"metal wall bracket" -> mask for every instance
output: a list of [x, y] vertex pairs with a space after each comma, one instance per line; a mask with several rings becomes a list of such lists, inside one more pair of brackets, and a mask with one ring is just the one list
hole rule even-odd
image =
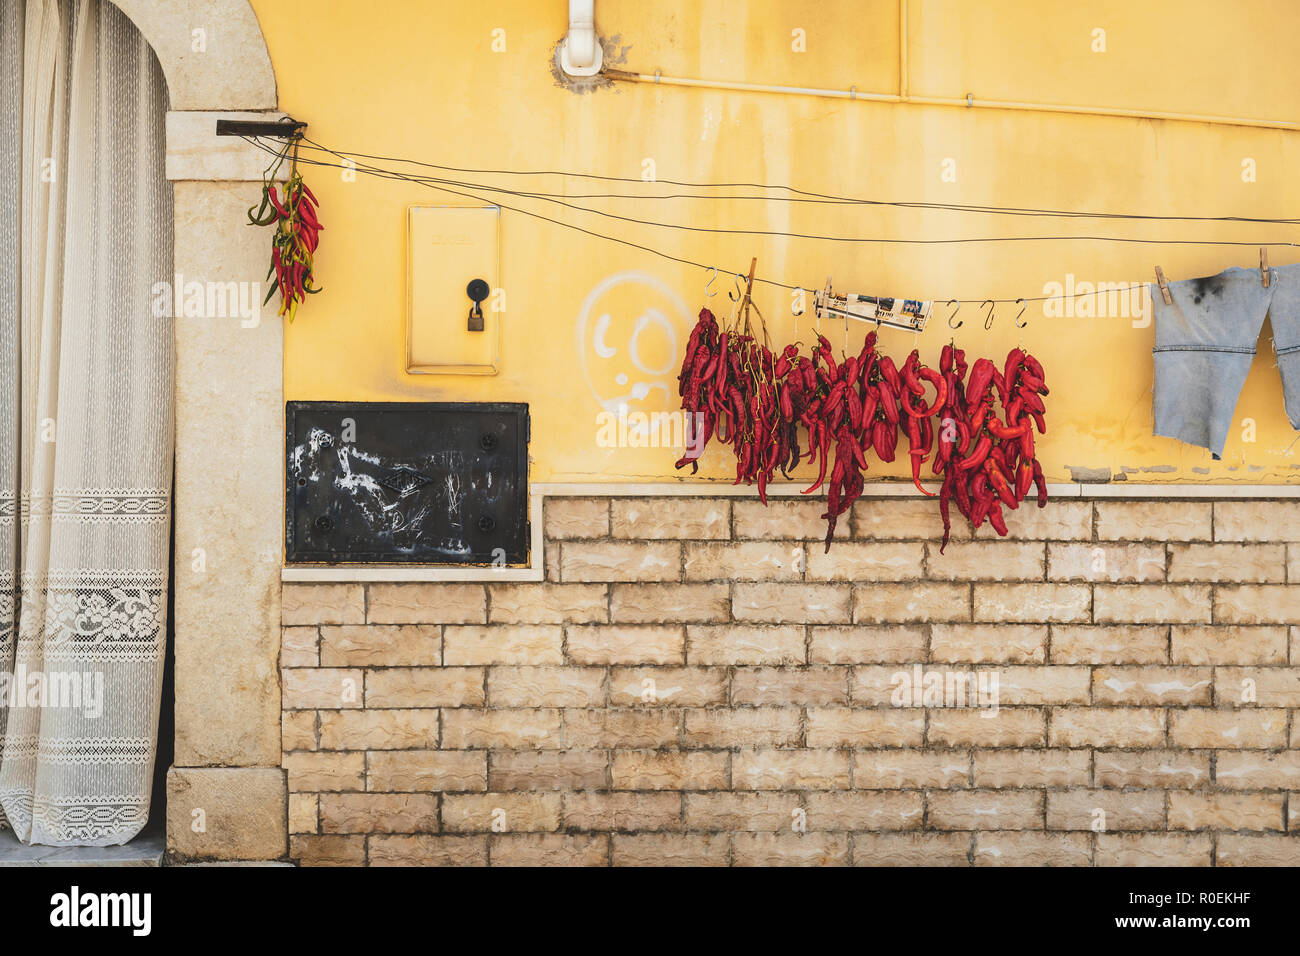
[[286, 118], [280, 121], [257, 121], [218, 119], [216, 123], [216, 136], [222, 136], [289, 138], [297, 135], [307, 128], [308, 123]]

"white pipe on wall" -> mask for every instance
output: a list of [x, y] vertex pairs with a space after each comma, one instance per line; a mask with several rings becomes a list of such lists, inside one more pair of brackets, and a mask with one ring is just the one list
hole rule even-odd
[[596, 36], [594, 17], [594, 0], [569, 0], [568, 6], [569, 14], [568, 32], [560, 46], [560, 64], [564, 72], [572, 76], [591, 76], [600, 72], [603, 60], [602, 50]]
[[969, 94], [964, 97], [942, 97], [893, 93], [862, 92], [855, 87], [848, 89], [812, 88], [690, 78], [612, 70], [603, 71], [603, 76], [619, 81], [737, 91], [845, 99], [869, 102], [1020, 111], [1075, 114], [1164, 120], [1294, 131], [1300, 131], [1300, 123], [1288, 121], [1082, 105], [1053, 104], [992, 100], [978, 100]]
[[[970, 92], [962, 97], [918, 96], [910, 94], [909, 59], [909, 0], [899, 0], [898, 11], [899, 41], [899, 66], [898, 89], [896, 93], [863, 92], [854, 87], [847, 90], [800, 87], [679, 77], [607, 69], [604, 75], [614, 80], [712, 89], [858, 100], [871, 102], [1054, 113], [1061, 113], [1175, 121], [1294, 131], [1300, 131], [1300, 122], [1260, 119], [1085, 105], [1073, 105], [976, 99]], [[571, 18], [576, 3], [570, 2]]]

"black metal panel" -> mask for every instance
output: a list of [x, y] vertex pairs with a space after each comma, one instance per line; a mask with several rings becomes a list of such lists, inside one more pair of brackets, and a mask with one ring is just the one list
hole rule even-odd
[[522, 564], [528, 561], [527, 479], [528, 405], [509, 403], [404, 403], [288, 402], [286, 408], [287, 463], [286, 522], [286, 557], [289, 562]]
[[289, 138], [299, 133], [309, 125], [286, 117], [282, 120], [273, 122], [265, 121], [229, 120], [221, 119], [216, 121], [216, 136], [269, 137]]

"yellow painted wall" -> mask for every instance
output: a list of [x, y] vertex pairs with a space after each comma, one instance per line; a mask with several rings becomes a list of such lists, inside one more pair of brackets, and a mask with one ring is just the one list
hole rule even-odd
[[[579, 95], [555, 82], [550, 57], [567, 24], [564, 1], [252, 0], [270, 46], [283, 109], [310, 123], [311, 136], [338, 149], [494, 169], [563, 169], [638, 178], [648, 157], [662, 180], [786, 183], [819, 192], [888, 199], [1194, 215], [1300, 216], [1300, 133], [1166, 121], [945, 108], [624, 84]], [[642, 410], [674, 409], [677, 356], [654, 322], [638, 341], [642, 366], [670, 371], [647, 377], [629, 365], [627, 341], [639, 318], [654, 310], [668, 318], [680, 349], [702, 301], [704, 272], [506, 211], [502, 223], [502, 283], [508, 297], [501, 374], [492, 378], [409, 375], [404, 372], [405, 212], [410, 203], [462, 202], [426, 187], [318, 170], [309, 175], [327, 226], [317, 264], [324, 288], [287, 331], [284, 387], [288, 399], [527, 401], [533, 409], [532, 480], [663, 480], [674, 476], [672, 450], [598, 447], [595, 421], [601, 400], [621, 393], [620, 373], [652, 386]], [[911, 0], [909, 55], [911, 93], [1287, 119], [1300, 119], [1300, 18], [1289, 0], [1159, 0], [1048, 4], [1031, 0]], [[1043, 359], [1053, 390], [1041, 453], [1050, 480], [1068, 480], [1071, 466], [1133, 470], [1132, 480], [1300, 481], [1299, 465], [1266, 330], [1236, 417], [1258, 422], [1257, 442], [1245, 443], [1236, 428], [1219, 464], [1207, 452], [1151, 436], [1152, 329], [1122, 318], [1050, 317], [1032, 305], [1021, 342]], [[1042, 295], [1049, 281], [1149, 281], [1156, 262], [1175, 280], [1259, 262], [1256, 248], [1056, 242], [917, 246], [697, 234], [619, 223], [524, 198], [502, 200], [681, 256], [741, 270], [757, 255], [760, 276], [818, 288], [829, 273], [840, 291], [939, 299]], [[658, 0], [596, 0], [597, 26], [628, 70], [762, 83], [895, 92], [899, 75], [897, 0]], [[1003, 218], [928, 211], [766, 202], [575, 200], [628, 216], [710, 226], [901, 238], [1088, 233], [1158, 238], [1297, 239], [1296, 227]], [[968, 304], [957, 344], [1001, 359], [1018, 337], [1004, 306], [986, 334]], [[463, 179], [572, 193], [671, 189], [559, 178], [462, 174]], [[778, 343], [796, 336], [788, 293], [763, 287], [755, 297]], [[918, 346], [933, 362], [950, 332], [937, 314]], [[702, 475], [725, 476], [732, 465], [730, 449], [710, 449]], [[612, 357], [598, 356], [589, 331], [607, 313]], [[885, 331], [881, 341], [900, 359], [914, 345], [911, 334]], [[790, 51], [796, 28], [807, 31], [807, 53]], [[1091, 52], [1095, 28], [1106, 30], [1107, 53]], [[1274, 266], [1300, 260], [1290, 249], [1273, 249]], [[506, 52], [490, 49], [496, 27], [505, 30]], [[944, 160], [955, 160], [956, 183], [941, 180]], [[1257, 181], [1242, 181], [1245, 158], [1255, 160]]]

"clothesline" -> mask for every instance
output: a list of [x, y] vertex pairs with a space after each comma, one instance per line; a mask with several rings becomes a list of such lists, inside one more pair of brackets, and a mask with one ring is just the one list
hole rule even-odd
[[[299, 164], [353, 171], [377, 178], [407, 182], [492, 205], [600, 239], [633, 248], [679, 264], [744, 278], [739, 272], [668, 253], [654, 247], [587, 228], [468, 191], [472, 188], [515, 197], [540, 199], [578, 211], [627, 221], [635, 224], [679, 229], [685, 231], [724, 234], [745, 234], [833, 241], [921, 244], [947, 244], [1044, 241], [1105, 241], [1143, 244], [1239, 246], [1256, 248], [1295, 247], [1300, 243], [1279, 240], [1257, 241], [1176, 239], [1166, 240], [1130, 237], [1074, 236], [979, 237], [936, 240], [856, 237], [829, 237], [776, 231], [733, 230], [688, 226], [623, 217], [556, 199], [547, 194], [430, 176], [421, 176], [360, 161], [368, 159], [461, 172], [474, 171], [413, 160], [339, 151], [305, 137], [300, 140], [309, 150], [325, 154], [339, 161], [299, 156]], [[851, 203], [946, 209], [952, 211], [1048, 216], [1263, 223], [1285, 225], [1300, 222], [1288, 219], [1267, 220], [1238, 217], [1160, 217], [1131, 214], [1073, 213], [1017, 207], [993, 207], [889, 202], [804, 193]], [[1124, 285], [1105, 283], [1103, 288], [1050, 295], [1007, 297], [952, 298], [934, 297], [931, 301], [947, 305], [996, 305], [1075, 300], [1089, 296], [1122, 294], [1153, 283], [1131, 279]], [[559, 175], [625, 181], [619, 178], [554, 171], [479, 170], [482, 174]], [[812, 292], [816, 288], [755, 276], [752, 282], [792, 292]], [[663, 181], [672, 185], [774, 188], [803, 192], [792, 187], [755, 184], [703, 184]], [[244, 140], [275, 157], [285, 149], [282, 144], [269, 145], [256, 136]]]
[[336, 151], [305, 138], [308, 148], [341, 156], [357, 157], [453, 172], [466, 172], [481, 175], [548, 176], [651, 185], [668, 185], [699, 189], [744, 188], [772, 190], [794, 193], [798, 198], [779, 196], [702, 196], [691, 194], [650, 195], [642, 194], [572, 194], [529, 192], [520, 194], [543, 196], [564, 196], [568, 198], [611, 198], [666, 199], [682, 198], [727, 200], [744, 199], [778, 202], [803, 202], [917, 208], [944, 211], [1016, 216], [1164, 221], [1241, 222], [1261, 224], [1300, 224], [1300, 219], [1232, 216], [1193, 216], [1181, 215], [1101, 212], [1086, 210], [1063, 210], [1032, 207], [1008, 207], [927, 201], [881, 200], [810, 191], [784, 184], [729, 182], [703, 182], [657, 178], [651, 181], [630, 177], [622, 177], [564, 170], [519, 170], [448, 166], [424, 161], [350, 151]]

